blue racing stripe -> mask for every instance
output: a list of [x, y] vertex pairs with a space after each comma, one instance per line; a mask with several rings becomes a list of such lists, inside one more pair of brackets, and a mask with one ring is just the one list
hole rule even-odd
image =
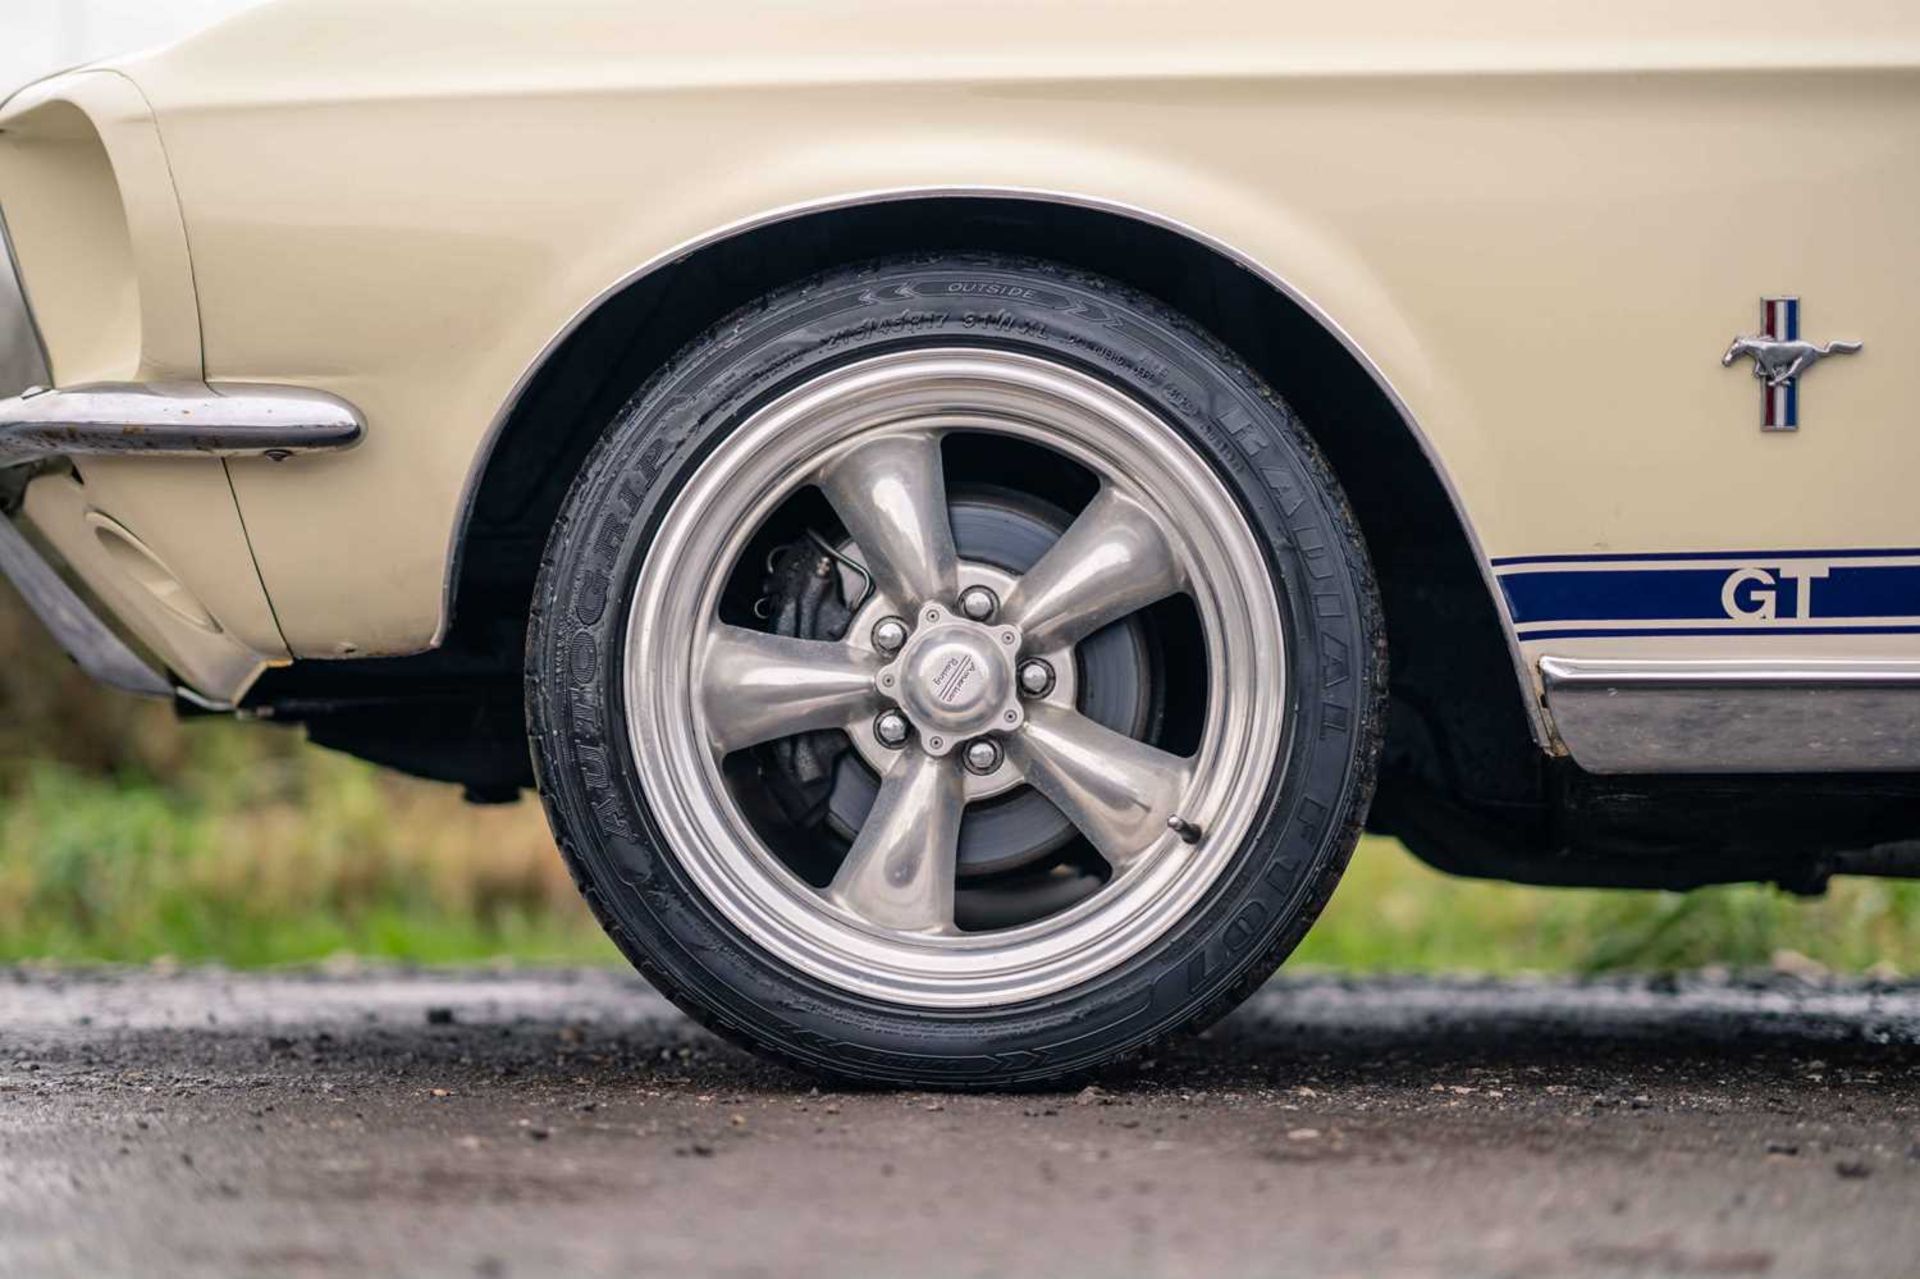
[[1545, 568], [1505, 572], [1498, 577], [1515, 625], [1562, 622], [1721, 621], [1920, 619], [1920, 565], [1829, 562], [1814, 565], [1804, 556], [1757, 557], [1710, 568], [1645, 565], [1583, 570]]

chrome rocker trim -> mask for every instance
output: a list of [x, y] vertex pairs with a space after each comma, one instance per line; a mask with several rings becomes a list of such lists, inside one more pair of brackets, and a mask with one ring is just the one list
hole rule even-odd
[[278, 460], [295, 454], [341, 450], [357, 444], [365, 432], [364, 420], [352, 406], [331, 394], [303, 388], [234, 383], [131, 384], [101, 383], [56, 390], [34, 389], [0, 403], [0, 468], [51, 456], [150, 454], [229, 457], [262, 456]]
[[1770, 661], [1598, 660], [1547, 656], [1539, 659], [1547, 705], [1560, 736], [1580, 766], [1593, 773], [1771, 773], [1920, 771], [1920, 662], [1894, 660]]

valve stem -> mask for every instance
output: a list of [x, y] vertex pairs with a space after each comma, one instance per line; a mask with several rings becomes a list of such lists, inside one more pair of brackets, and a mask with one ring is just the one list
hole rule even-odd
[[1190, 845], [1198, 843], [1204, 835], [1201, 828], [1177, 815], [1169, 816], [1167, 823], [1168, 828], [1178, 835], [1183, 842]]

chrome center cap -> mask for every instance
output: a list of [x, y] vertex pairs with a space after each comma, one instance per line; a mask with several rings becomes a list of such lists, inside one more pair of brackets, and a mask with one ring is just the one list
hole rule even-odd
[[1023, 721], [1017, 682], [1018, 631], [1011, 627], [985, 625], [958, 616], [934, 605], [922, 608], [918, 626], [894, 662], [880, 674], [881, 690], [896, 701], [916, 729], [920, 745], [931, 754], [946, 755], [959, 743], [986, 733], [1011, 730]]
[[993, 635], [981, 626], [955, 622], [927, 630], [904, 650], [902, 665], [901, 705], [909, 717], [924, 728], [943, 728], [956, 732], [975, 733], [986, 731], [1013, 684], [1012, 657], [1000, 655]]

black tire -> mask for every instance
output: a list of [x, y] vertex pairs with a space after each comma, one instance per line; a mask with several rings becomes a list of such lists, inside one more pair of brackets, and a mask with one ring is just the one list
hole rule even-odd
[[[1384, 716], [1385, 635], [1371, 572], [1352, 513], [1322, 457], [1287, 405], [1228, 350], [1156, 301], [1110, 282], [1040, 262], [984, 255], [893, 260], [835, 271], [767, 297], [698, 339], [623, 407], [582, 469], [553, 528], [538, 582], [528, 648], [528, 715], [539, 788], [563, 854], [594, 913], [630, 961], [680, 1008], [723, 1036], [789, 1064], [858, 1081], [912, 1086], [991, 1087], [1064, 1080], [1131, 1055], [1172, 1030], [1197, 1028], [1224, 1014], [1268, 977], [1300, 941], [1332, 892], [1356, 844], [1374, 781]], [[1096, 374], [1158, 410], [1223, 477], [1267, 551], [1288, 639], [1290, 730], [1252, 834], [1202, 902], [1147, 950], [1081, 987], [1018, 1005], [955, 1014], [887, 1005], [828, 986], [775, 960], [704, 901], [664, 846], [631, 762], [620, 661], [630, 595], [660, 518], [698, 461], [758, 403], [820, 370], [881, 351], [957, 342], [1037, 353]]]

